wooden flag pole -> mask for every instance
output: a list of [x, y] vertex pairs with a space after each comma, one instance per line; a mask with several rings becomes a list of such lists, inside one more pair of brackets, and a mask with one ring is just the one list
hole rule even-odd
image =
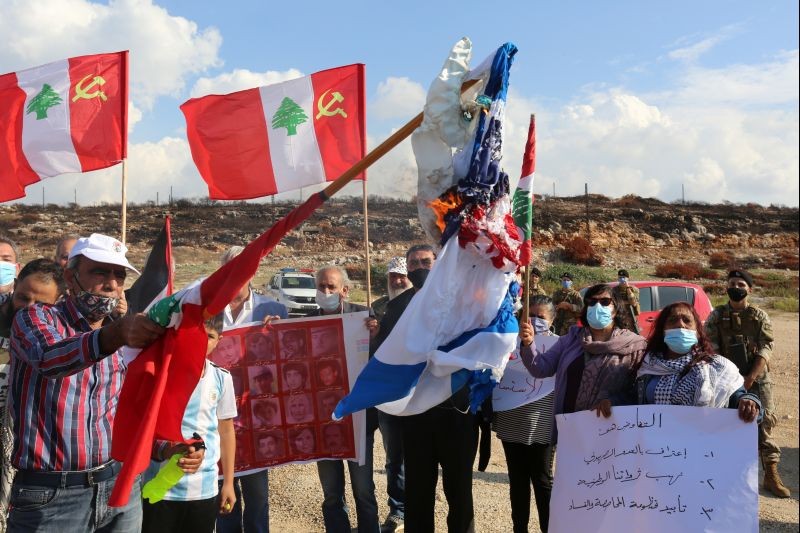
[[[370, 152], [362, 159], [354, 164], [338, 178], [327, 186], [321, 193], [325, 199], [329, 198], [334, 194], [341, 190], [344, 186], [395, 147], [401, 142], [412, 134], [415, 129], [421, 125], [423, 118], [423, 113], [421, 112]], [[462, 93], [480, 81], [477, 79], [463, 83], [461, 89]]]
[[[523, 281], [524, 285], [523, 290], [523, 309], [522, 318], [523, 322], [528, 322], [530, 317], [530, 269], [531, 267], [529, 263], [524, 269], [524, 274]], [[530, 200], [531, 204], [531, 209], [532, 211], [534, 196], [533, 187], [531, 187], [531, 196]], [[533, 125], [535, 133], [535, 114], [531, 114], [531, 122]], [[529, 238], [532, 242], [533, 234], [532, 228], [533, 226], [533, 222], [531, 217], [531, 225], [530, 230], [531, 234]]]
[[367, 307], [371, 307], [372, 302], [371, 287], [371, 266], [369, 241], [368, 218], [368, 206], [367, 183], [366, 179], [362, 179], [363, 210], [364, 220], [364, 243], [365, 247], [366, 269], [367, 302]]
[[126, 158], [122, 160], [122, 174], [121, 197], [121, 241], [124, 245], [126, 242], [127, 211], [127, 196], [126, 192], [127, 188], [127, 160]]

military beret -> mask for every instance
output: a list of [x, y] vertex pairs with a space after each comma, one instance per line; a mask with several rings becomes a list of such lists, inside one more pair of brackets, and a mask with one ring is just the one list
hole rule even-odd
[[742, 270], [731, 270], [728, 275], [728, 279], [734, 278], [738, 278], [742, 279], [746, 282], [749, 287], [753, 288], [753, 279], [751, 275], [747, 272]]
[[562, 274], [561, 278], [568, 278], [569, 280], [573, 280], [573, 279], [570, 273], [565, 272], [565, 273]]
[[628, 271], [625, 269], [620, 269], [618, 272], [618, 276], [622, 277], [626, 277], [626, 278], [630, 277]]
[[536, 276], [541, 278], [542, 275], [540, 270], [539, 269], [535, 267], [531, 267], [530, 272], [531, 275]]

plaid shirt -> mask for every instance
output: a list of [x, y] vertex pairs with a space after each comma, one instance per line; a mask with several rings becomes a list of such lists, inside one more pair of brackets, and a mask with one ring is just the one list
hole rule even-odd
[[119, 352], [109, 355], [100, 353], [99, 330], [92, 330], [69, 297], [54, 306], [38, 304], [17, 312], [12, 326], [11, 339], [11, 379], [10, 408], [17, 437], [12, 455], [12, 464], [19, 469], [54, 471], [86, 470], [101, 465], [110, 459], [112, 427], [126, 367]]

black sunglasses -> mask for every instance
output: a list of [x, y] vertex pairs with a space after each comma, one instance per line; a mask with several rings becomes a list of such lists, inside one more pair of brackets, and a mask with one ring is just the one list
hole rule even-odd
[[590, 305], [594, 305], [595, 304], [600, 303], [601, 306], [606, 307], [612, 304], [613, 303], [613, 299], [609, 297], [602, 297], [600, 298], [589, 298], [588, 301]]

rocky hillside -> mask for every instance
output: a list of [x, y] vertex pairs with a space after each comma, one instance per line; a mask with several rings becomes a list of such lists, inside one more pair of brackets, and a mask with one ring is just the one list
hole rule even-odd
[[[540, 261], [557, 261], [565, 244], [576, 235], [587, 238], [610, 266], [623, 265], [630, 267], [673, 261], [700, 261], [714, 251], [727, 251], [746, 263], [770, 267], [784, 257], [797, 257], [800, 222], [797, 208], [773, 206], [745, 205], [668, 204], [657, 200], [631, 196], [615, 199], [590, 194], [587, 230], [586, 198], [537, 198], [535, 205], [535, 245]], [[130, 206], [128, 210], [128, 241], [134, 261], [141, 264], [167, 213], [173, 217], [173, 240], [179, 264], [200, 265], [215, 261], [221, 251], [233, 244], [241, 244], [253, 238], [295, 206], [287, 203], [265, 204], [218, 202], [193, 203], [180, 199], [171, 206]], [[364, 258], [361, 199], [334, 199], [322, 208], [300, 229], [291, 233], [266, 261], [265, 268], [284, 266], [317, 266], [325, 261], [355, 262]], [[54, 245], [62, 234], [99, 232], [118, 235], [120, 230], [119, 206], [78, 207], [6, 205], [0, 207], [0, 233], [7, 233], [22, 246], [24, 259], [51, 255]], [[411, 243], [424, 241], [424, 235], [417, 221], [415, 203], [371, 198], [369, 232], [374, 261], [381, 262], [403, 250]]]

